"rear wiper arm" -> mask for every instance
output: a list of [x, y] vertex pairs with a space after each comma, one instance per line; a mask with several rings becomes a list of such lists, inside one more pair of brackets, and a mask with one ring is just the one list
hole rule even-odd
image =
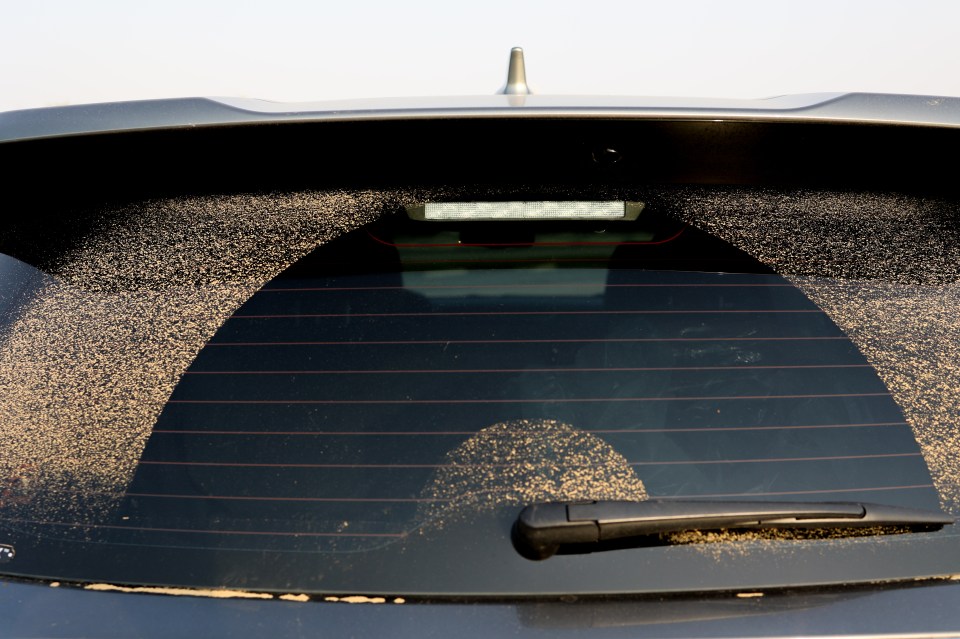
[[639, 502], [623, 501], [552, 502], [529, 505], [522, 510], [514, 526], [513, 535], [514, 545], [520, 553], [529, 558], [546, 559], [562, 548], [567, 552], [590, 552], [604, 549], [608, 542], [616, 540], [640, 540], [668, 533], [709, 530], [806, 529], [838, 529], [880, 527], [893, 527], [914, 530], [934, 530], [953, 523], [953, 519], [941, 512], [859, 502], [783, 502], [727, 501], [648, 500]]

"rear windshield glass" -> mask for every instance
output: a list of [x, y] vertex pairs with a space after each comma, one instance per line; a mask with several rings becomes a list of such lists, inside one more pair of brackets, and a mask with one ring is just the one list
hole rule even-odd
[[[412, 593], [615, 591], [625, 586], [608, 568], [624, 560], [687, 566], [671, 588], [698, 587], [689, 572], [729, 548], [821, 556], [823, 581], [844, 581], [826, 554], [916, 548], [930, 555], [951, 532], [820, 540], [749, 536], [532, 562], [516, 555], [509, 531], [521, 507], [539, 502], [602, 499], [647, 500], [857, 501], [956, 512], [952, 420], [957, 402], [955, 265], [920, 253], [931, 229], [953, 216], [951, 205], [901, 200], [898, 216], [887, 215], [896, 197], [709, 191], [641, 193], [647, 206], [635, 221], [441, 222], [412, 220], [390, 197], [326, 194], [149, 202], [109, 218], [97, 233], [55, 265], [38, 269], [9, 256], [2, 259], [4, 392], [12, 442], [1, 453], [0, 543], [14, 550], [0, 570], [28, 576], [122, 583], [250, 587], [282, 591]], [[729, 574], [773, 584], [772, 573], [723, 557]], [[178, 225], [185, 217], [207, 219], [206, 238]], [[558, 587], [556, 578], [573, 572], [591, 574]]]

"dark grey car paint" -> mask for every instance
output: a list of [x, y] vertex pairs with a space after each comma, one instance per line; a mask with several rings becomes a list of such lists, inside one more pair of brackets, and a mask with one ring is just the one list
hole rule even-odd
[[931, 582], [845, 591], [814, 590], [777, 593], [729, 593], [721, 596], [690, 598], [647, 598], [627, 600], [541, 601], [532, 600], [513, 603], [439, 603], [419, 602], [368, 604], [227, 599], [85, 591], [77, 588], [29, 583], [0, 584], [0, 604], [5, 612], [0, 635], [25, 638], [124, 637], [364, 637], [592, 637], [640, 637], [669, 639], [684, 637], [955, 637], [960, 629], [956, 613], [960, 584], [948, 581]]

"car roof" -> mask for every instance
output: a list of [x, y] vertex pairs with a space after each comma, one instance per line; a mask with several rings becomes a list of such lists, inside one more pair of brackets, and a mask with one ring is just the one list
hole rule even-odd
[[960, 128], [960, 98], [911, 95], [856, 93], [793, 94], [756, 100], [723, 100], [684, 98], [606, 96], [503, 95], [374, 99], [302, 103], [284, 103], [242, 98], [184, 98], [78, 105], [0, 112], [0, 143], [43, 138], [148, 130], [297, 122], [457, 119], [615, 119], [865, 123], [946, 128]]

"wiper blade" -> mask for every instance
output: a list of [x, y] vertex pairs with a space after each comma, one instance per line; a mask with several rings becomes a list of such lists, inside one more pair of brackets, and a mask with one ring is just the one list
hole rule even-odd
[[587, 552], [604, 549], [605, 542], [617, 540], [639, 540], [657, 537], [662, 534], [696, 530], [819, 529], [838, 529], [880, 527], [894, 527], [921, 531], [938, 529], [955, 521], [941, 512], [869, 503], [851, 502], [783, 502], [727, 501], [649, 500], [640, 502], [624, 501], [552, 502], [529, 505], [522, 510], [514, 526], [514, 545], [520, 553], [529, 558], [542, 559], [550, 557], [562, 548], [566, 551]]

